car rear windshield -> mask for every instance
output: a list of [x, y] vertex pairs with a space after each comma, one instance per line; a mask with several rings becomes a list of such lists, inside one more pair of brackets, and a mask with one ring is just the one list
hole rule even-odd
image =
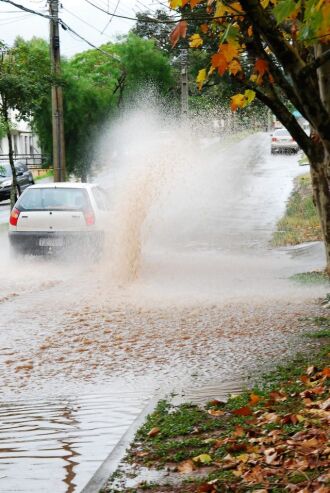
[[277, 130], [273, 133], [276, 135], [281, 136], [289, 136], [289, 135], [288, 131], [284, 129], [279, 129], [281, 130]]
[[28, 188], [18, 201], [17, 206], [20, 210], [85, 210], [90, 208], [89, 198], [86, 190], [75, 188]]

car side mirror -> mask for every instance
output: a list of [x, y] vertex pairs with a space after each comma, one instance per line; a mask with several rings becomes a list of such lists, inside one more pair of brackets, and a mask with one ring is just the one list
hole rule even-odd
[[23, 174], [23, 172], [18, 170], [16, 172], [16, 176], [22, 176]]

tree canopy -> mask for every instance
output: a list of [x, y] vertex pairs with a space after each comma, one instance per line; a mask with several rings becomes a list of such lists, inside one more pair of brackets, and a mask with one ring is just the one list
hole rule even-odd
[[[100, 47], [100, 50], [92, 49], [78, 54], [71, 58], [62, 60], [62, 75], [61, 82], [63, 86], [64, 102], [64, 122], [67, 164], [67, 173], [74, 173], [77, 177], [86, 178], [93, 160], [93, 144], [103, 125], [108, 118], [117, 111], [124, 99], [129, 96], [143, 84], [152, 82], [162, 94], [169, 90], [173, 83], [172, 71], [167, 56], [158, 49], [153, 41], [139, 38], [132, 33], [114, 43], [109, 43]], [[20, 39], [15, 43], [27, 52], [26, 66], [27, 71], [31, 70], [29, 81], [34, 84], [39, 77], [50, 78], [50, 61], [48, 43], [42, 40], [34, 39], [30, 41], [24, 41]], [[40, 92], [38, 106], [31, 107], [33, 124], [39, 137], [43, 151], [51, 158], [52, 150], [51, 111], [50, 87]], [[32, 71], [33, 63], [38, 58], [38, 70]]]

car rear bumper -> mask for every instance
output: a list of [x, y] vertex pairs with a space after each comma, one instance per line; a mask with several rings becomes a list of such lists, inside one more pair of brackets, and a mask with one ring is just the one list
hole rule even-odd
[[9, 231], [9, 240], [12, 248], [19, 253], [36, 255], [61, 253], [65, 251], [77, 254], [82, 253], [98, 253], [102, 250], [104, 241], [104, 234], [102, 231], [70, 232], [33, 232]]
[[276, 143], [278, 144], [272, 144], [271, 147], [272, 152], [288, 151], [297, 152], [298, 152], [299, 148], [300, 147], [296, 144], [290, 144], [288, 143], [284, 144], [280, 144]]

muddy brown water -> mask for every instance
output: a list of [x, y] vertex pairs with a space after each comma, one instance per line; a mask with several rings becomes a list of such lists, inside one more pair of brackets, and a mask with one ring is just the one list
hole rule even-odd
[[[322, 313], [322, 308], [313, 300], [324, 295], [327, 290], [325, 286], [302, 287], [287, 279], [290, 274], [322, 267], [322, 246], [317, 244], [275, 251], [268, 246], [277, 219], [281, 216], [295, 176], [301, 172], [295, 156], [270, 156], [268, 135], [251, 136], [220, 155], [217, 147], [203, 148], [202, 157], [192, 148], [188, 162], [180, 163], [178, 170], [165, 171], [166, 159], [155, 169], [149, 170], [151, 158], [127, 176], [127, 181], [118, 179], [119, 193], [114, 189], [114, 213], [109, 220], [112, 230], [128, 244], [120, 252], [116, 244], [98, 264], [27, 258], [9, 261], [6, 236], [1, 232], [0, 343], [0, 492], [79, 492], [148, 400], [156, 394], [161, 396], [174, 390], [179, 397], [200, 401], [222, 394], [236, 392], [241, 378], [262, 368], [271, 368], [275, 359], [285, 360], [295, 349], [308, 350], [309, 342], [298, 337], [300, 333], [309, 329], [308, 317]], [[167, 149], [158, 149], [158, 153], [166, 157]], [[136, 170], [142, 178], [135, 183]]]

